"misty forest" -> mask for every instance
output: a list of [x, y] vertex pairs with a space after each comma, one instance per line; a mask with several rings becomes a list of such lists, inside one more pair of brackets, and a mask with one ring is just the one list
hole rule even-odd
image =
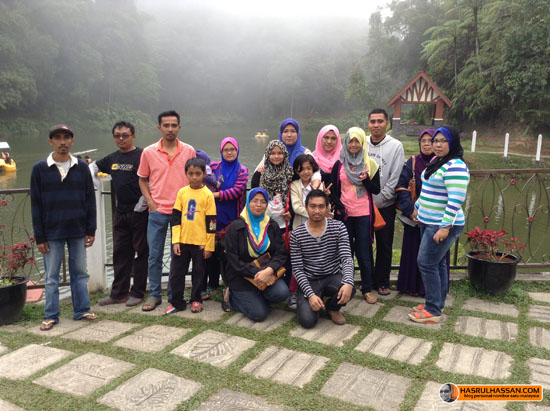
[[[182, 112], [187, 122], [230, 123], [283, 118], [293, 116], [314, 126], [347, 119], [364, 125], [366, 112], [376, 106], [382, 106], [419, 71], [424, 70], [451, 99], [453, 106], [446, 113], [449, 121], [456, 125], [514, 123], [532, 131], [550, 127], [550, 2], [545, 0], [393, 0], [386, 7], [364, 18], [312, 17], [290, 14], [286, 17], [254, 16], [214, 12], [196, 2], [161, 2], [121, 0], [0, 0], [0, 131], [5, 135], [33, 135], [44, 124], [63, 119], [103, 129], [122, 117], [139, 124], [150, 124], [159, 111], [172, 108]], [[404, 115], [422, 122], [431, 117], [430, 107], [414, 106]]]

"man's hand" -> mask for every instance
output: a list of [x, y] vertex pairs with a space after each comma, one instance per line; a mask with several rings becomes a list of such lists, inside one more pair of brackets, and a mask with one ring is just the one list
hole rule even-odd
[[345, 284], [341, 286], [337, 295], [338, 300], [338, 304], [341, 305], [345, 304], [350, 300], [352, 293], [353, 287], [347, 284]]
[[174, 244], [173, 245], [173, 251], [175, 255], [179, 256], [181, 255], [180, 244], [178, 243]]
[[312, 296], [308, 298], [308, 301], [311, 309], [316, 312], [320, 310], [321, 309], [325, 308], [323, 301], [320, 297], [316, 295], [312, 295]]
[[92, 246], [94, 242], [95, 238], [94, 236], [85, 236], [85, 248], [88, 248]]
[[269, 286], [269, 281], [273, 274], [273, 269], [269, 267], [265, 268], [265, 269], [258, 271], [254, 277], [255, 281], [260, 285], [264, 285]]
[[158, 207], [156, 203], [152, 200], [148, 201], [147, 202], [149, 210], [149, 213], [155, 212], [156, 211]]
[[40, 253], [45, 254], [49, 252], [50, 251], [48, 242], [43, 242], [45, 243], [37, 244], [37, 247]]
[[212, 256], [212, 252], [210, 251], [205, 250], [204, 249], [203, 254], [204, 259], [208, 259]]

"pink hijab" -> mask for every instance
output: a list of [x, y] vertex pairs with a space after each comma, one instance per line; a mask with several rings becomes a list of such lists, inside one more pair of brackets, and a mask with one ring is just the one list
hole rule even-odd
[[[321, 169], [326, 173], [330, 173], [335, 162], [339, 159], [340, 153], [342, 146], [341, 139], [339, 131], [337, 127], [333, 125], [324, 125], [319, 132], [317, 137], [315, 150], [313, 153], [314, 158]], [[330, 131], [333, 131], [335, 134], [337, 139], [337, 143], [334, 149], [330, 152], [324, 151], [322, 144], [322, 139], [325, 134]]]

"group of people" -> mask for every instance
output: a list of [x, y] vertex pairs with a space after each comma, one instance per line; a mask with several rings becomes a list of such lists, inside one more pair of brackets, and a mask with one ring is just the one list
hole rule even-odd
[[[167, 295], [170, 304], [163, 314], [167, 315], [186, 309], [188, 302], [184, 297], [186, 275], [192, 260], [190, 311], [201, 312], [203, 300], [218, 292], [220, 273], [226, 287], [221, 299], [224, 311], [236, 310], [254, 321], [263, 321], [269, 313], [269, 304], [287, 301], [296, 310], [299, 323], [306, 328], [314, 327], [323, 308], [335, 324], [346, 323], [340, 310], [354, 295], [354, 255], [358, 262], [361, 279], [359, 289], [366, 303], [376, 304], [378, 295], [390, 295], [389, 284], [397, 203], [407, 221], [397, 290], [426, 297], [426, 304], [415, 307], [408, 317], [419, 323], [439, 322], [448, 290], [448, 265], [445, 255], [463, 230], [464, 218], [461, 208], [470, 176], [464, 162], [458, 132], [451, 125], [423, 132], [419, 138], [420, 154], [405, 162], [402, 142], [386, 134], [389, 123], [385, 110], [376, 108], [369, 113], [369, 136], [359, 127], [351, 127], [343, 136], [333, 124], [319, 130], [314, 153], [302, 145], [299, 123], [289, 117], [280, 124], [279, 139], [268, 143], [263, 157], [252, 175], [251, 188], [247, 193], [248, 169], [239, 162], [239, 143], [230, 136], [220, 142], [221, 161], [211, 162], [207, 154], [179, 140], [180, 116], [174, 110], [158, 114], [159, 141], [143, 149], [135, 147], [135, 128], [130, 122], [117, 122], [111, 131], [118, 150], [89, 166], [69, 153], [75, 136], [67, 125], [51, 127], [48, 139], [54, 150], [47, 159], [34, 165], [31, 180], [31, 200], [34, 232], [39, 251], [43, 253], [46, 270], [45, 316], [40, 328], [46, 332], [59, 322], [59, 271], [65, 242], [68, 246], [74, 319], [94, 320], [99, 317], [90, 311], [84, 250], [93, 244], [95, 229], [95, 200], [91, 173], [110, 173], [117, 202], [113, 223], [113, 254], [114, 278], [110, 295], [99, 300], [100, 305], [124, 303], [129, 306], [142, 305], [142, 310], [151, 311], [161, 304], [162, 263], [167, 232], [171, 228], [171, 263]], [[416, 190], [410, 190], [411, 177], [415, 177]], [[147, 279], [151, 289], [145, 300]], [[371, 246], [376, 238], [376, 258]]]

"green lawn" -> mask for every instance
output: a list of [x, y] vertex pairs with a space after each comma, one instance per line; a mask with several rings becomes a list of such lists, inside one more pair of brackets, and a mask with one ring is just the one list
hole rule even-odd
[[[447, 320], [440, 331], [382, 321], [383, 317], [396, 305], [411, 306], [410, 302], [397, 299], [381, 302], [382, 307], [372, 319], [345, 314], [349, 324], [360, 326], [362, 330], [342, 347], [338, 348], [291, 337], [289, 333], [297, 324], [295, 319], [270, 332], [260, 332], [224, 323], [233, 314], [225, 314], [221, 320], [211, 323], [173, 316], [154, 317], [131, 314], [101, 314], [102, 319], [139, 323], [144, 327], [155, 324], [191, 328], [191, 332], [159, 353], [149, 354], [116, 347], [109, 343], [86, 343], [45, 335], [39, 336], [24, 332], [8, 333], [0, 331], [0, 341], [13, 350], [32, 343], [38, 344], [51, 342], [48, 346], [62, 348], [79, 355], [90, 351], [129, 362], [136, 365], [132, 371], [93, 393], [90, 397], [80, 398], [58, 393], [32, 383], [34, 379], [70, 361], [73, 357], [56, 364], [24, 381], [10, 381], [0, 378], [0, 397], [29, 410], [101, 410], [109, 408], [96, 403], [97, 399], [123, 382], [146, 369], [152, 367], [200, 382], [204, 387], [179, 409], [193, 409], [223, 387], [264, 397], [270, 402], [284, 405], [290, 409], [308, 410], [333, 409], [362, 409], [348, 403], [322, 396], [318, 392], [343, 361], [408, 377], [412, 382], [402, 407], [403, 411], [413, 409], [428, 381], [463, 383], [529, 383], [529, 371], [525, 361], [531, 356], [550, 360], [550, 351], [529, 345], [528, 330], [531, 325], [550, 329], [550, 324], [538, 323], [527, 318], [529, 299], [527, 291], [550, 292], [550, 283], [530, 283], [516, 281], [510, 291], [501, 297], [488, 297], [473, 290], [466, 279], [452, 282], [451, 293], [455, 298], [453, 305], [446, 308]], [[256, 378], [239, 370], [269, 345], [273, 345], [324, 356], [330, 359], [325, 368], [315, 376], [312, 382], [301, 389]], [[511, 377], [503, 381], [446, 372], [434, 366], [444, 342], [458, 343], [504, 352], [512, 357]], [[172, 349], [207, 329], [215, 330], [255, 340], [257, 344], [248, 350], [225, 370], [169, 354]], [[356, 351], [355, 348], [374, 328], [432, 341], [433, 347], [428, 356], [417, 366]], [[517, 342], [496, 341], [455, 333], [454, 328], [457, 317], [463, 315], [491, 318], [517, 323], [519, 331]], [[515, 304], [521, 313], [518, 318], [469, 311], [464, 302], [470, 297]], [[41, 305], [26, 305], [21, 325], [39, 326], [43, 313]], [[65, 301], [62, 305], [62, 317], [71, 317], [71, 304]], [[522, 403], [510, 403], [507, 409], [518, 410], [523, 409]], [[93, 304], [105, 294], [93, 294]], [[543, 404], [550, 405], [548, 389]]]

